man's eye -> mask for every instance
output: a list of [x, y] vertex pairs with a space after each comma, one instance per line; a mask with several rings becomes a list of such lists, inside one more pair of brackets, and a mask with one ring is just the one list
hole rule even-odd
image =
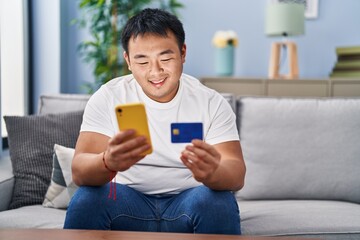
[[145, 65], [149, 62], [140, 62], [137, 64], [144, 65]]
[[171, 60], [171, 58], [167, 58], [169, 59], [162, 59], [161, 61], [163, 62], [167, 62]]

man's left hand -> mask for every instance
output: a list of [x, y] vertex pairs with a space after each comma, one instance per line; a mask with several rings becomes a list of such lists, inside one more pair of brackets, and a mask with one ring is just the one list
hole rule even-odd
[[194, 178], [198, 181], [203, 183], [209, 181], [219, 166], [221, 158], [221, 154], [211, 145], [208, 144], [201, 140], [193, 140], [191, 145], [186, 146], [185, 150], [181, 154], [180, 158], [184, 164], [186, 166], [190, 169], [193, 174]]

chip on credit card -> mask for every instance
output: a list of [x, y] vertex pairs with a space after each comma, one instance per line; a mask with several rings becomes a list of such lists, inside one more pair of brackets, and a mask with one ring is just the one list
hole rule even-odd
[[171, 126], [171, 142], [174, 143], [188, 143], [192, 141], [194, 139], [198, 139], [203, 140], [203, 124], [200, 122], [197, 122], [193, 123], [172, 123]]

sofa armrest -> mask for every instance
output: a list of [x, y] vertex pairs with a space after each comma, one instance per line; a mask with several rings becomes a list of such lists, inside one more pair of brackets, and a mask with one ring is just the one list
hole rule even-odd
[[0, 157], [0, 211], [3, 211], [8, 209], [12, 196], [14, 184], [14, 177], [12, 169], [11, 161], [9, 156], [5, 154], [5, 156]]

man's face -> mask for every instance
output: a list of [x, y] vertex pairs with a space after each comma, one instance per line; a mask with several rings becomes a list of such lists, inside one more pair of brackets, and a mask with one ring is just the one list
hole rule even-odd
[[168, 102], [173, 99], [177, 92], [179, 84], [179, 80], [183, 70], [183, 63], [185, 62], [186, 50], [185, 44], [180, 51], [174, 33], [168, 32], [168, 36], [164, 37], [152, 34], [139, 35], [135, 38], [132, 37], [129, 42], [128, 53], [124, 52], [124, 57], [135, 78], [147, 96], [152, 99], [158, 102]]

